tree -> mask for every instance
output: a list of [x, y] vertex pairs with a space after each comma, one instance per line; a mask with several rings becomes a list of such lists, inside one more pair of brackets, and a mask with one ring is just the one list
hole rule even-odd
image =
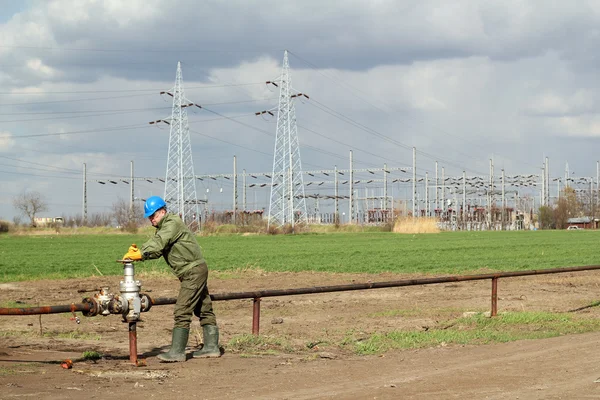
[[13, 206], [22, 214], [26, 216], [30, 219], [32, 227], [36, 227], [35, 219], [37, 214], [41, 212], [48, 211], [48, 205], [45, 199], [41, 193], [35, 191], [31, 192], [26, 192], [26, 191], [18, 195], [13, 199]]
[[539, 217], [539, 223], [540, 229], [551, 229], [554, 224], [554, 215], [553, 210], [551, 207], [547, 206], [541, 206], [538, 213]]
[[584, 215], [584, 208], [582, 202], [578, 198], [576, 191], [572, 187], [568, 186], [563, 189], [561, 196], [561, 200], [565, 200], [568, 218], [580, 217]]
[[144, 220], [142, 206], [138, 203], [133, 203], [133, 207], [131, 207], [129, 202], [121, 198], [119, 198], [112, 206], [113, 216], [117, 224], [120, 228], [129, 232], [135, 233], [140, 225], [141, 226]]

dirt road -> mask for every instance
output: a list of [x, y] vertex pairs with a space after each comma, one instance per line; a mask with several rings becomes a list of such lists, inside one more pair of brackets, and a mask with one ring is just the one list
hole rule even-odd
[[[0, 317], [0, 398], [28, 398], [61, 399], [75, 397], [104, 398], [110, 393], [128, 398], [269, 399], [575, 399], [600, 398], [600, 383], [593, 382], [600, 377], [600, 332], [481, 346], [441, 346], [433, 348], [389, 352], [381, 356], [358, 356], [343, 344], [345, 338], [405, 328], [425, 329], [466, 311], [489, 310], [490, 282], [461, 283], [263, 299], [261, 339], [244, 347], [238, 339], [250, 340], [252, 301], [215, 302], [225, 353], [222, 358], [213, 360], [191, 360], [177, 364], [159, 364], [155, 355], [167, 349], [170, 338], [172, 306], [156, 307], [144, 315], [144, 322], [138, 324], [138, 349], [147, 366], [135, 367], [128, 364], [127, 329], [118, 316], [82, 318], [79, 326], [68, 314], [24, 317]], [[498, 311], [519, 310], [568, 311], [598, 300], [599, 273], [574, 273], [551, 276], [500, 280]], [[376, 275], [296, 274], [265, 274], [258, 270], [215, 275], [210, 280], [212, 293], [403, 279], [409, 276], [385, 274]], [[0, 304], [17, 301], [27, 305], [52, 305], [69, 303], [90, 295], [101, 286], [109, 286], [114, 292], [118, 288], [119, 276], [76, 280], [0, 284]], [[175, 296], [178, 284], [176, 279], [143, 277], [143, 290], [156, 297]], [[81, 358], [83, 351], [97, 351], [105, 355], [101, 360], [76, 362], [71, 370], [60, 368], [60, 360]], [[198, 343], [198, 325], [195, 321], [188, 351]], [[590, 318], [600, 317], [600, 311], [595, 307], [580, 311]]]

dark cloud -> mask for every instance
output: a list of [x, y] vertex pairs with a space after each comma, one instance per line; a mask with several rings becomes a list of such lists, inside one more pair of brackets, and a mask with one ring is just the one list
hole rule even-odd
[[[219, 103], [190, 115], [196, 173], [231, 173], [234, 153], [240, 170], [267, 171], [271, 170], [275, 124], [252, 114], [275, 105], [278, 92], [263, 86], [224, 87], [232, 83], [255, 83], [278, 77], [284, 48], [290, 50], [294, 87], [311, 95], [311, 101], [296, 104], [304, 169], [348, 168], [348, 152], [353, 148], [356, 166], [411, 165], [413, 145], [418, 148], [419, 173], [432, 172], [437, 159], [448, 175], [487, 174], [489, 158], [511, 173], [538, 173], [544, 155], [551, 157], [552, 174], [561, 175], [566, 159], [578, 174], [589, 175], [595, 168], [595, 138], [600, 135], [597, 110], [597, 82], [598, 13], [584, 2], [497, 2], [385, 1], [373, 3], [355, 1], [325, 2], [259, 2], [133, 1], [125, 2], [38, 2], [0, 27], [4, 47], [0, 47], [0, 83], [4, 89], [0, 101], [0, 131], [18, 135], [95, 130], [88, 133], [17, 140], [11, 150], [20, 160], [78, 170], [85, 161], [93, 178], [111, 175], [128, 176], [130, 160], [135, 160], [136, 175], [164, 176], [169, 129], [148, 125], [148, 121], [170, 116], [170, 98], [164, 99], [156, 92], [172, 87], [177, 60], [182, 62], [187, 97], [201, 104]], [[19, 191], [26, 186], [51, 191], [55, 202], [66, 204], [62, 211], [75, 213], [82, 184], [78, 179], [51, 179], [5, 174], [0, 180]], [[117, 195], [127, 197], [126, 186], [109, 188], [96, 184], [90, 191], [90, 205], [108, 208]], [[202, 191], [225, 208], [230, 199], [230, 182], [201, 182]], [[161, 185], [146, 183], [138, 187], [140, 197], [162, 192]], [[11, 215], [8, 194], [0, 197], [0, 216]], [[24, 172], [55, 176], [58, 172], [27, 169], [32, 164], [21, 163]], [[10, 90], [20, 91], [40, 89], [40, 95], [5, 94]], [[109, 130], [105, 128], [135, 125], [138, 129]], [[209, 84], [222, 88], [197, 88]]]

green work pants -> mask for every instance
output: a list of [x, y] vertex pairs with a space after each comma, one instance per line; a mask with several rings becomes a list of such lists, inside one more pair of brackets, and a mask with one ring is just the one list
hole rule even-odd
[[181, 284], [177, 300], [174, 310], [174, 328], [185, 328], [189, 329], [192, 319], [192, 314], [199, 317], [201, 326], [208, 325], [216, 325], [216, 318], [212, 308], [212, 302], [207, 288], [208, 269], [206, 263], [200, 265], [189, 270], [180, 278]]

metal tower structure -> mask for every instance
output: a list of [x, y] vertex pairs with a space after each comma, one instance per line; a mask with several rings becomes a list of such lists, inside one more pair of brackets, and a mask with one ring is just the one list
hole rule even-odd
[[179, 214], [185, 224], [196, 229], [199, 216], [192, 152], [187, 113], [187, 107], [193, 106], [201, 107], [185, 98], [182, 78], [181, 63], [178, 61], [175, 84], [171, 91], [162, 93], [173, 97], [172, 115], [170, 119], [161, 121], [170, 125], [170, 133], [166, 174], [164, 197], [170, 211], [174, 213]]
[[305, 94], [293, 92], [291, 81], [287, 51], [285, 51], [281, 76], [274, 82], [267, 82], [279, 87], [280, 92], [277, 113], [277, 120], [273, 164], [273, 172], [271, 178], [271, 190], [268, 220], [268, 225], [282, 226], [288, 224], [294, 227], [295, 223], [307, 223], [307, 215], [304, 186], [297, 130], [297, 125], [295, 112], [294, 99], [302, 96], [308, 98]]

